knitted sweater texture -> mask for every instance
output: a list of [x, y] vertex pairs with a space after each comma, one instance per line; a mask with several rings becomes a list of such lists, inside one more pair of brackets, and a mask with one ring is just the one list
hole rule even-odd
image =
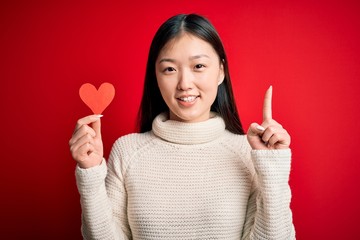
[[295, 239], [295, 234], [290, 207], [291, 193], [288, 183], [290, 168], [291, 150], [251, 150], [245, 135], [233, 134], [226, 130], [223, 119], [216, 115], [204, 122], [196, 123], [185, 123], [169, 120], [166, 114], [161, 114], [154, 119], [152, 132], [132, 134], [119, 138], [112, 148], [108, 162], [104, 160], [101, 165], [87, 169], [76, 168], [77, 185], [81, 197], [82, 215], [82, 232], [84, 239], [146, 239], [150, 240], [173, 239], [183, 240], [188, 239], [277, 239]]

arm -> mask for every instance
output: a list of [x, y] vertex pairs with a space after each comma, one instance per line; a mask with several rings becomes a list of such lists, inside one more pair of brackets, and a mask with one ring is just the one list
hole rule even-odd
[[295, 239], [295, 230], [292, 221], [292, 213], [290, 208], [291, 192], [288, 183], [290, 168], [291, 151], [289, 149], [285, 150], [252, 150], [251, 155], [256, 171], [254, 178], [252, 193], [249, 198], [246, 219], [244, 226], [242, 239], [274, 239], [278, 240], [285, 239]]
[[251, 124], [247, 136], [248, 141], [251, 147], [251, 157], [255, 170], [252, 192], [248, 202], [247, 218], [244, 227], [243, 239], [274, 239], [278, 240], [285, 239], [295, 239], [295, 231], [292, 222], [292, 214], [290, 209], [291, 193], [288, 183], [291, 163], [290, 136], [284, 128], [272, 118], [271, 99], [272, 101], [272, 86], [267, 91], [265, 95], [263, 110], [263, 123], [260, 125], [256, 123]]
[[82, 232], [84, 239], [115, 239], [113, 240], [131, 239], [131, 234], [127, 219], [126, 208], [126, 193], [121, 176], [117, 170], [116, 164], [119, 162], [113, 157], [116, 150], [112, 150], [108, 164], [103, 160], [100, 166], [93, 167], [88, 169], [83, 169], [78, 166], [76, 170], [77, 185], [81, 196], [82, 216]]
[[118, 154], [118, 147], [113, 147], [109, 158], [108, 167], [103, 157], [103, 146], [101, 138], [100, 115], [92, 115], [78, 120], [75, 130], [72, 137], [69, 142], [70, 150], [75, 161], [77, 162], [76, 175], [77, 184], [81, 199], [82, 213], [82, 231], [84, 239], [129, 239], [131, 235], [127, 222], [126, 207], [126, 193], [120, 167], [120, 154]]

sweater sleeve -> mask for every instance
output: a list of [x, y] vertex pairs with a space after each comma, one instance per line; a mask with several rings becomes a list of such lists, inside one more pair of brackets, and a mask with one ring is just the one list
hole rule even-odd
[[255, 240], [266, 239], [274, 239], [278, 240], [295, 239], [295, 230], [292, 221], [292, 213], [290, 207], [291, 195], [291, 191], [288, 183], [291, 163], [291, 149], [286, 150], [251, 150], [251, 156], [256, 172], [254, 176], [252, 191], [248, 203], [246, 219], [244, 226], [242, 239], [251, 239]]
[[113, 153], [115, 150], [113, 149], [107, 165], [105, 159], [102, 161], [101, 165], [87, 169], [82, 169], [77, 166], [76, 173], [77, 186], [80, 194], [82, 211], [82, 230], [83, 238], [87, 240], [94, 239], [124, 240], [131, 239], [131, 234], [127, 219], [126, 210], [126, 193], [123, 180], [119, 171], [119, 167], [116, 166], [118, 162]]

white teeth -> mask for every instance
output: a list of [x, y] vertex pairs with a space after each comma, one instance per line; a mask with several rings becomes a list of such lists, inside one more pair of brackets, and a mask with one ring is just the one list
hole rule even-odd
[[187, 102], [191, 102], [195, 100], [196, 98], [196, 96], [188, 96], [190, 97], [178, 98], [181, 100]]

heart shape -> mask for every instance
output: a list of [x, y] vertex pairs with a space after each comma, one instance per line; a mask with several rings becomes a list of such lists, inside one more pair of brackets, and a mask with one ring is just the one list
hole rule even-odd
[[115, 95], [115, 89], [113, 85], [109, 83], [102, 83], [98, 90], [95, 87], [95, 86], [89, 83], [85, 83], [80, 87], [79, 92], [80, 97], [85, 104], [92, 110], [94, 114], [101, 114], [112, 101]]

